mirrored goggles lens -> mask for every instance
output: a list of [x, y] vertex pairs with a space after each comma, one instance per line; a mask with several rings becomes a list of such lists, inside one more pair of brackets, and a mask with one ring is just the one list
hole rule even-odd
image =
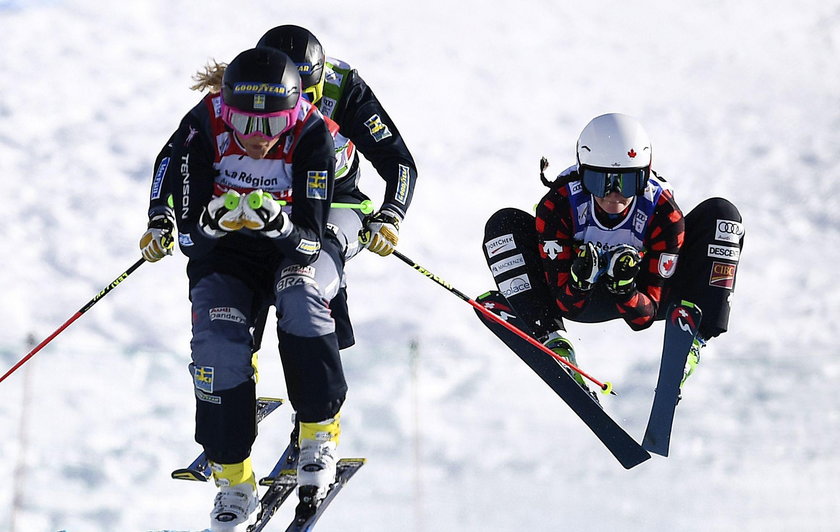
[[270, 140], [278, 137], [293, 126], [296, 120], [297, 108], [262, 115], [243, 112], [222, 104], [222, 120], [243, 138], [247, 139], [257, 135]]
[[632, 197], [642, 192], [640, 184], [646, 183], [647, 168], [616, 171], [583, 167], [581, 170], [583, 184], [587, 191], [597, 197], [602, 198], [614, 191], [619, 192], [623, 197], [628, 198]]

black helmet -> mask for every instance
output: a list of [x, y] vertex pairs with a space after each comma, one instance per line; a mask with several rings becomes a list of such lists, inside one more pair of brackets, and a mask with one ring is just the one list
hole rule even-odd
[[291, 129], [297, 121], [301, 106], [300, 89], [300, 77], [296, 66], [288, 56], [272, 48], [255, 48], [243, 52], [234, 58], [225, 70], [222, 82], [222, 95], [221, 114], [222, 120], [244, 138], [249, 138], [256, 135], [269, 139], [276, 138]]
[[266, 114], [295, 108], [299, 102], [301, 82], [296, 65], [284, 54], [271, 48], [254, 48], [243, 52], [236, 56], [225, 69], [222, 84], [222, 99], [225, 105], [247, 113]]
[[312, 102], [316, 102], [323, 94], [325, 67], [325, 55], [321, 44], [313, 34], [304, 28], [293, 25], [282, 25], [274, 28], [265, 33], [257, 43], [257, 47], [267, 47], [275, 49], [287, 54], [298, 67], [304, 91]]

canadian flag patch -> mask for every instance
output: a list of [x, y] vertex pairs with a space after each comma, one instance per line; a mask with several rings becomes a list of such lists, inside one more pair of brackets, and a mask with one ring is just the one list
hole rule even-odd
[[679, 257], [675, 254], [664, 253], [660, 255], [658, 265], [658, 272], [661, 277], [665, 278], [669, 278], [675, 273], [678, 258]]

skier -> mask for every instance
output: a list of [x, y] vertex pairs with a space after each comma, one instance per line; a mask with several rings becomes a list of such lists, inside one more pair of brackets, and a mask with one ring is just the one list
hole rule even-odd
[[[244, 530], [255, 518], [259, 500], [249, 452], [256, 437], [256, 407], [251, 328], [262, 311], [273, 303], [278, 313], [277, 332], [288, 396], [300, 423], [299, 495], [303, 504], [316, 505], [335, 477], [340, 412], [347, 388], [340, 359], [336, 333], [328, 302], [334, 298], [344, 275], [340, 242], [325, 229], [334, 187], [335, 159], [333, 133], [319, 111], [301, 96], [301, 82], [296, 64], [280, 51], [258, 47], [238, 54], [224, 72], [221, 93], [208, 94], [185, 116], [170, 143], [169, 164], [163, 165], [161, 182], [170, 182], [180, 249], [189, 258], [187, 268], [193, 323], [191, 371], [196, 399], [196, 441], [204, 447], [218, 491], [211, 514], [211, 531]], [[169, 243], [155, 235], [152, 239], [165, 249]], [[283, 208], [276, 200], [288, 201]]]
[[380, 210], [361, 224], [361, 215], [354, 220], [352, 215], [360, 213], [335, 208], [330, 215], [330, 222], [340, 228], [340, 239], [346, 250], [345, 257], [350, 258], [359, 250], [359, 233], [366, 248], [382, 256], [389, 255], [397, 244], [399, 225], [404, 218], [411, 201], [417, 176], [416, 165], [399, 131], [371, 89], [354, 68], [340, 60], [326, 57], [320, 42], [310, 31], [296, 25], [281, 25], [270, 30], [261, 37], [256, 45], [274, 48], [289, 55], [299, 67], [306, 97], [326, 116], [335, 121], [340, 127], [336, 142], [338, 153], [349, 140], [346, 173], [336, 173], [336, 201], [359, 201], [368, 199], [358, 187], [360, 177], [358, 156], [352, 145], [369, 160], [387, 184]]
[[[577, 164], [563, 171], [553, 183], [540, 174], [543, 181], [550, 189], [537, 206], [536, 216], [509, 207], [493, 214], [485, 226], [484, 253], [499, 290], [519, 315], [527, 321], [539, 340], [559, 355], [576, 364], [574, 349], [566, 334], [563, 319], [581, 322], [598, 322], [621, 318], [634, 330], [642, 330], [663, 317], [669, 301], [687, 300], [699, 306], [704, 313], [699, 335], [691, 349], [682, 382], [696, 369], [704, 342], [728, 330], [730, 302], [745, 231], [737, 207], [721, 197], [705, 200], [684, 217], [676, 202], [670, 184], [651, 169], [652, 149], [647, 133], [635, 118], [614, 112], [593, 118], [581, 133], [577, 143]], [[586, 389], [583, 377], [573, 371], [575, 380]], [[548, 165], [543, 158], [541, 171]]]
[[[364, 247], [381, 256], [388, 256], [398, 243], [399, 227], [405, 217], [413, 196], [417, 175], [415, 162], [396, 126], [372, 90], [355, 69], [339, 59], [327, 58], [318, 39], [307, 29], [293, 25], [280, 25], [266, 32], [256, 45], [275, 48], [289, 56], [298, 65], [305, 97], [340, 128], [334, 139], [336, 144], [336, 180], [334, 202], [360, 203], [370, 198], [359, 189], [360, 173], [358, 151], [368, 159], [387, 184], [379, 211], [371, 216], [364, 216], [360, 210], [332, 209], [329, 216], [329, 226], [340, 242], [345, 261], [350, 260]], [[171, 139], [157, 157], [151, 195], [148, 229], [141, 240], [140, 247], [146, 260], [155, 261], [169, 253], [166, 240], [168, 223], [170, 187], [160, 169], [170, 163]], [[342, 286], [336, 298], [330, 303], [339, 331], [340, 348], [350, 347], [354, 342], [352, 327], [348, 315], [346, 285]], [[224, 64], [215, 63], [196, 75], [193, 89], [219, 92]], [[265, 317], [258, 319], [255, 333], [255, 349], [260, 346]]]

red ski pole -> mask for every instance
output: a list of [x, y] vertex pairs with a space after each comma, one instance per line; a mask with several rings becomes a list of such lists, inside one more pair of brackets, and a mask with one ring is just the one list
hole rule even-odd
[[503, 326], [556, 360], [573, 370], [599, 387], [604, 394], [609, 393], [615, 395], [610, 382], [601, 382], [564, 358], [550, 350], [530, 335], [503, 319], [455, 288], [449, 283], [412, 260], [394, 249], [393, 255], [469, 304], [489, 319]]
[[115, 288], [142, 264], [146, 261], [142, 257], [95, 296], [69, 319], [65, 322], [49, 336], [34, 348], [0, 378], [0, 383], [4, 380], [18, 369], [71, 324], [107, 294]]

